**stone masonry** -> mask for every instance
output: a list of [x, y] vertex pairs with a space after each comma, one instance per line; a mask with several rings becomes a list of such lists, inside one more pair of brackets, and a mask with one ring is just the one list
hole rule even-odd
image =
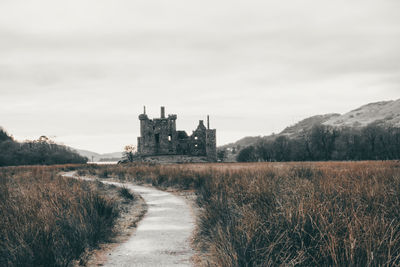
[[216, 129], [210, 129], [209, 120], [209, 116], [207, 116], [207, 128], [204, 124], [203, 120], [200, 120], [199, 124], [190, 136], [184, 131], [176, 131], [176, 123], [177, 115], [174, 114], [165, 116], [165, 108], [161, 106], [161, 117], [159, 118], [149, 119], [144, 108], [144, 113], [139, 115], [140, 125], [140, 137], [138, 137], [138, 155], [143, 156], [180, 155], [196, 156], [201, 157], [206, 157], [209, 161], [214, 162], [217, 160], [216, 137]]

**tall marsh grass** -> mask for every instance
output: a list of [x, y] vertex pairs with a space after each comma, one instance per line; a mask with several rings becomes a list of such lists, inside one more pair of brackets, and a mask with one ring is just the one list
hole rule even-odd
[[86, 248], [93, 247], [100, 241], [107, 239], [111, 232], [111, 228], [117, 215], [117, 210], [115, 204], [112, 200], [100, 196], [96, 190], [90, 183], [62, 177], [57, 174], [61, 169], [71, 168], [70, 166], [58, 167], [18, 167], [0, 168], [0, 266], [68, 266], [73, 260], [78, 258]]
[[201, 209], [196, 237], [197, 246], [207, 254], [205, 265], [214, 266], [335, 266], [389, 266], [400, 265], [400, 163], [396, 161], [372, 161], [365, 162], [271, 163], [156, 165], [94, 166], [80, 172], [96, 174], [107, 172], [108, 176], [148, 183], [161, 187], [172, 186], [181, 189], [194, 189], [198, 196], [198, 202]]

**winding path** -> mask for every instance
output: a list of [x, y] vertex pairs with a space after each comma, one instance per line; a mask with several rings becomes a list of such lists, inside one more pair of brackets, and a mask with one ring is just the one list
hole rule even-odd
[[125, 184], [114, 182], [103, 181], [104, 183], [111, 184], [118, 186], [124, 186], [141, 195], [148, 206], [148, 212], [139, 223], [135, 232], [128, 241], [115, 248], [108, 256], [107, 261], [103, 266], [192, 266], [190, 259], [193, 255], [193, 251], [190, 246], [190, 241], [194, 227], [194, 218], [190, 207], [183, 198], [177, 196], [171, 193], [158, 190], [152, 187], [147, 187], [129, 184]]

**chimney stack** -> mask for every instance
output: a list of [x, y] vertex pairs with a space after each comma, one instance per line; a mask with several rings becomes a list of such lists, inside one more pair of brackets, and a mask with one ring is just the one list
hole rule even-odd
[[161, 108], [161, 118], [164, 119], [165, 117], [165, 108], [163, 105]]
[[207, 129], [210, 129], [210, 124], [209, 115], [207, 115]]

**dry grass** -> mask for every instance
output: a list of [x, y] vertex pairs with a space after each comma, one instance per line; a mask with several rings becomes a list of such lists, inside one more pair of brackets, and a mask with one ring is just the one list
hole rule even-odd
[[130, 191], [129, 189], [125, 187], [120, 187], [118, 191], [121, 197], [122, 197], [129, 200], [134, 200], [134, 196]]
[[94, 185], [87, 182], [78, 181], [74, 179], [60, 177], [57, 173], [62, 169], [70, 169], [74, 166], [56, 166], [52, 167], [20, 167], [0, 168], [0, 266], [68, 266], [73, 260], [78, 258], [85, 249], [96, 246], [99, 241], [107, 239], [110, 235], [112, 226], [117, 214], [117, 209], [114, 201], [99, 195]]
[[213, 266], [269, 266], [274, 265], [307, 266], [348, 265], [359, 266], [391, 266], [400, 264], [400, 163], [396, 161], [372, 161], [365, 162], [271, 163], [213, 164], [101, 166], [93, 166], [80, 172], [102, 173], [125, 180], [149, 183], [159, 187], [173, 186], [182, 189], [195, 189], [198, 195], [198, 202], [202, 210], [199, 220], [197, 239], [198, 246], [208, 255], [206, 264]]

